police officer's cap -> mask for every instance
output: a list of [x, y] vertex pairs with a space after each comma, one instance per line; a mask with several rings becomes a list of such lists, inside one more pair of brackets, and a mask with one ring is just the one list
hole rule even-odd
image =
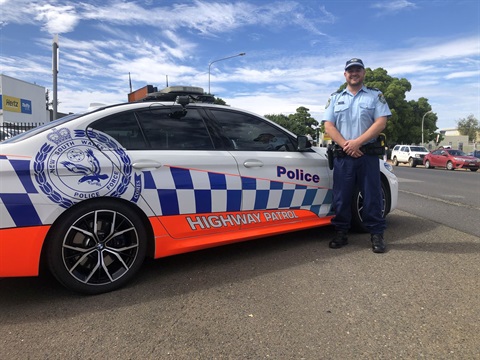
[[359, 66], [363, 68], [364, 68], [364, 65], [362, 60], [358, 58], [352, 58], [346, 62], [345, 69], [346, 71], [349, 67], [354, 66]]

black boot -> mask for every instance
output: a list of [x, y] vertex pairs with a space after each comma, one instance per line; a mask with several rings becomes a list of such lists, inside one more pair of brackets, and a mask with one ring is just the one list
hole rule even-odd
[[329, 247], [333, 249], [337, 249], [342, 247], [348, 244], [347, 232], [345, 231], [336, 231], [336, 234], [334, 238], [330, 241], [329, 246]]
[[386, 249], [385, 240], [384, 242], [383, 234], [371, 234], [372, 250], [375, 253], [384, 253]]

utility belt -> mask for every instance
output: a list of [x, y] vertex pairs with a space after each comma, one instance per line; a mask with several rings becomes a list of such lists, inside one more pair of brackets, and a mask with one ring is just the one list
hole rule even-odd
[[[385, 146], [379, 146], [374, 144], [376, 143], [370, 143], [372, 144], [367, 144], [360, 147], [360, 150], [363, 154], [368, 155], [384, 155], [385, 153]], [[339, 145], [335, 144], [332, 149], [333, 153], [333, 157], [343, 157], [348, 156]]]
[[[385, 136], [382, 132], [377, 138], [374, 142], [364, 145], [359, 149], [363, 154], [381, 156], [385, 155]], [[332, 171], [333, 167], [333, 158], [338, 157], [343, 157], [348, 156], [339, 145], [333, 143], [328, 145], [327, 150], [328, 159], [329, 167]]]

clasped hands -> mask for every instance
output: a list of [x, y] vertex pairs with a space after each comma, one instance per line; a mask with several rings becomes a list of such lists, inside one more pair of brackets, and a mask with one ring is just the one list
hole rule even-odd
[[360, 150], [361, 144], [354, 140], [347, 140], [343, 145], [343, 151], [348, 155], [355, 158], [362, 157], [360, 156], [364, 155], [362, 151]]

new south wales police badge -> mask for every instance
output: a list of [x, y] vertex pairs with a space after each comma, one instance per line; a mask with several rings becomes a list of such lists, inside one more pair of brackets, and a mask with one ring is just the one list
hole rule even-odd
[[[75, 136], [66, 128], [54, 129], [47, 137], [48, 141], [40, 149], [35, 158], [34, 165], [34, 172], [36, 181], [39, 187], [47, 196], [51, 200], [66, 208], [80, 201], [91, 198], [103, 196], [119, 197], [127, 191], [132, 175], [132, 167], [130, 159], [120, 145], [113, 139], [102, 133], [91, 130], [87, 132], [83, 130], [75, 130]], [[141, 175], [135, 175], [135, 189], [131, 201], [137, 201], [141, 191], [141, 182], [137, 178]], [[108, 150], [108, 155], [102, 150]]]

